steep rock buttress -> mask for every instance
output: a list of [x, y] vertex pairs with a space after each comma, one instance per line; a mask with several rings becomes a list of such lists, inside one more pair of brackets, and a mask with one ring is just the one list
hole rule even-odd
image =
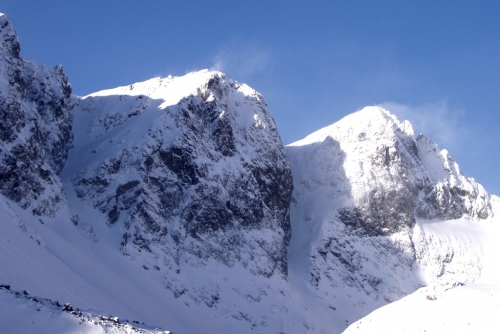
[[186, 262], [198, 267], [212, 258], [231, 267], [238, 262], [255, 275], [271, 276], [276, 273], [287, 276], [286, 247], [290, 239], [289, 208], [292, 186], [291, 172], [273, 119], [262, 96], [247, 86], [227, 79], [223, 73], [202, 71], [181, 77], [157, 78], [145, 82], [96, 93], [82, 99], [80, 105], [75, 108], [76, 132], [74, 161], [66, 168], [77, 196], [102, 212], [110, 226], [118, 226], [122, 231], [122, 250], [125, 255], [135, 257], [145, 255], [151, 262], [150, 266], [165, 265], [175, 272]]

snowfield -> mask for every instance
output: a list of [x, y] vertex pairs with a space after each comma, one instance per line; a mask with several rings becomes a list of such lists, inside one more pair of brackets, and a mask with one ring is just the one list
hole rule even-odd
[[473, 283], [447, 290], [437, 296], [428, 294], [426, 288], [417, 291], [399, 301], [395, 302], [375, 311], [366, 317], [352, 324], [344, 333], [348, 334], [355, 333], [460, 333], [497, 333], [500, 323], [498, 316], [500, 309], [500, 290], [498, 285], [486, 285]]

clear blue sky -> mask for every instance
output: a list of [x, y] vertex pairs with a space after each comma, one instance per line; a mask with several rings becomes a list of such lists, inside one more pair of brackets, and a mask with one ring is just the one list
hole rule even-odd
[[32, 0], [0, 0], [0, 11], [5, 13], [13, 23], [20, 39], [22, 57], [47, 65], [63, 64], [75, 94], [84, 95], [102, 89], [125, 85], [157, 76], [178, 75], [205, 68], [219, 69], [234, 79], [248, 84], [263, 94], [271, 108], [285, 144], [295, 141], [367, 105], [380, 104], [388, 106], [400, 117], [413, 121], [416, 132], [424, 132], [443, 148], [447, 148], [466, 174], [474, 177], [491, 192], [500, 194], [500, 1], [354, 1], [289, 1], [267, 0], [229, 1], [108, 0], [104, 1]]

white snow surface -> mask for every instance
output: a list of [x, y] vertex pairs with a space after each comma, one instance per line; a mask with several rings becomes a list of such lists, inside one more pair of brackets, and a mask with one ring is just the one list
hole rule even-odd
[[[199, 94], [202, 86], [212, 77], [217, 74], [222, 76], [223, 73], [216, 71], [211, 71], [206, 69], [200, 71], [188, 73], [182, 76], [169, 76], [165, 78], [157, 77], [144, 81], [125, 86], [104, 90], [87, 95], [83, 99], [90, 97], [102, 97], [115, 95], [120, 96], [126, 95], [129, 96], [138, 96], [142, 95], [154, 100], [160, 100], [164, 101], [157, 108], [164, 109], [169, 106], [177, 104], [181, 99], [191, 95], [195, 95]], [[245, 84], [239, 84], [239, 90], [246, 96], [254, 96], [258, 95], [255, 91]]]
[[498, 285], [487, 285], [474, 283], [450, 289], [438, 295], [428, 294], [424, 287], [411, 295], [377, 310], [348, 327], [344, 334], [360, 333], [454, 333], [458, 334], [473, 333], [497, 333], [500, 323], [498, 315], [500, 311], [500, 290]]

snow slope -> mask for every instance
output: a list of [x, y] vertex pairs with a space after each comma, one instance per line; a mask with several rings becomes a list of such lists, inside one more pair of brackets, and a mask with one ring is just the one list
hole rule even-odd
[[368, 316], [352, 324], [344, 333], [417, 333], [497, 333], [500, 323], [498, 316], [500, 309], [500, 290], [498, 285], [493, 286], [478, 284], [467, 284], [446, 291], [434, 299], [434, 296], [427, 295], [424, 291], [419, 290], [411, 295], [375, 311]]
[[[461, 220], [436, 223], [421, 222], [420, 226], [424, 233], [433, 236], [434, 241], [442, 245], [444, 240], [451, 237], [457, 243], [468, 243], [470, 248], [468, 252], [480, 255], [481, 275], [476, 281], [463, 276], [461, 280], [442, 285], [429, 285], [398, 301], [378, 309], [352, 324], [344, 333], [373, 333], [377, 332], [402, 333], [496, 333], [500, 325], [498, 315], [500, 311], [500, 265], [497, 257], [500, 252], [500, 228], [497, 220], [493, 219], [489, 221], [475, 222]], [[494, 212], [498, 210], [500, 201], [497, 197], [493, 197]], [[446, 271], [454, 271], [460, 268], [449, 267]], [[460, 266], [469, 267], [466, 262]]]

